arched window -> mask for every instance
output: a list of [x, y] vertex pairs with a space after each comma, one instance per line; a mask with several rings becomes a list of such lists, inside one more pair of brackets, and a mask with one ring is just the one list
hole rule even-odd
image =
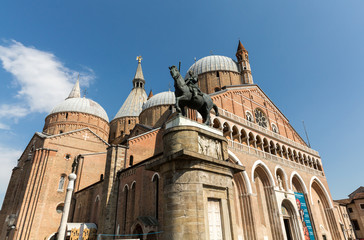
[[129, 166], [133, 166], [133, 155], [131, 155], [129, 161]]
[[253, 122], [253, 117], [251, 113], [247, 111], [246, 114], [246, 119], [251, 122]]
[[155, 174], [152, 181], [153, 181], [154, 185], [154, 189], [155, 191], [154, 190], [155, 197], [154, 195], [155, 201], [155, 218], [158, 219], [158, 214], [159, 198], [159, 176], [156, 174]]
[[58, 189], [58, 191], [63, 192], [64, 190], [64, 186], [66, 175], [61, 175], [59, 182]]
[[135, 212], [135, 203], [136, 187], [136, 183], [135, 181], [131, 184], [130, 193], [130, 216], [132, 220], [136, 218], [134, 218]]
[[272, 131], [275, 133], [279, 133], [278, 128], [275, 124], [272, 124]]
[[124, 188], [124, 225], [123, 223], [124, 227], [123, 229], [125, 233], [126, 230], [127, 221], [127, 217], [128, 201], [128, 189], [127, 184]]
[[221, 124], [219, 120], [216, 118], [213, 120], [213, 127], [219, 129], [221, 128]]
[[60, 214], [63, 212], [64, 207], [64, 203], [61, 203], [57, 205], [56, 210], [57, 213]]

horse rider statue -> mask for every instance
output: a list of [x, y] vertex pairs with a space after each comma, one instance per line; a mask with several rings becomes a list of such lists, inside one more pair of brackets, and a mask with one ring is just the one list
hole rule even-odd
[[213, 102], [211, 98], [208, 94], [201, 92], [197, 85], [198, 79], [191, 70], [188, 74], [189, 76], [185, 81], [179, 72], [176, 66], [169, 67], [171, 76], [174, 80], [175, 93], [176, 99], [176, 104], [175, 104], [177, 112], [179, 112], [184, 116], [186, 116], [185, 106], [186, 107], [197, 110], [201, 115], [203, 119], [204, 124], [209, 125], [211, 124], [210, 112], [213, 108], [217, 117], [219, 115], [218, 111], [218, 107]]
[[190, 90], [192, 94], [192, 98], [197, 96], [198, 95], [202, 96], [203, 94], [199, 88], [197, 82], [198, 84], [198, 79], [197, 77], [192, 70], [189, 70], [188, 75], [189, 75], [185, 81]]

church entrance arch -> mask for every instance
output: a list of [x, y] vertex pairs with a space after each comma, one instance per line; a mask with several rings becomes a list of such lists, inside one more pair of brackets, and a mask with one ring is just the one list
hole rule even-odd
[[[250, 181], [248, 176], [246, 172], [242, 172], [234, 175], [233, 179], [234, 201], [235, 223], [237, 227], [237, 232], [238, 238], [243, 239], [255, 240], [257, 238], [256, 236], [255, 227], [252, 210], [252, 190]], [[243, 164], [234, 153], [229, 150], [229, 161], [235, 164], [241, 165], [242, 167]]]
[[143, 230], [142, 228], [138, 223], [135, 227], [134, 232], [133, 230], [133, 235], [136, 235], [135, 237], [133, 236], [133, 238], [138, 239], [143, 239]]
[[315, 218], [316, 229], [320, 229], [318, 235], [320, 235], [323, 239], [325, 235], [325, 237], [329, 239], [338, 240], [340, 239], [340, 234], [338, 229], [337, 222], [335, 218], [331, 202], [324, 187], [320, 181], [316, 179], [311, 179], [311, 195], [313, 206]]
[[299, 213], [303, 233], [305, 237], [305, 239], [310, 239], [310, 232], [311, 230], [311, 236], [313, 233], [314, 238], [318, 240], [318, 237], [315, 225], [315, 220], [312, 214], [311, 205], [310, 203], [309, 205], [309, 200], [308, 195], [307, 188], [302, 178], [297, 172], [293, 172], [291, 176], [291, 186], [296, 198], [297, 193], [302, 195], [306, 204], [307, 212], [309, 216], [311, 228], [309, 232], [309, 225], [307, 228], [306, 224], [307, 225], [303, 218], [300, 216], [304, 213], [301, 210], [300, 201], [296, 199], [296, 202]]
[[251, 201], [252, 201], [251, 196], [248, 192], [246, 183], [242, 173], [234, 174], [233, 184], [235, 201], [234, 201], [236, 216], [236, 220], [237, 232], [238, 236], [244, 236], [244, 239], [256, 239], [252, 210]]
[[278, 209], [277, 201], [274, 190], [274, 180], [270, 171], [265, 165], [258, 162], [253, 168], [252, 175], [253, 173], [253, 182], [255, 183], [256, 199], [254, 209], [256, 209], [255, 215], [258, 220], [257, 231], [260, 235], [267, 239], [280, 240], [284, 239], [283, 234], [281, 230], [281, 221], [277, 215]]
[[285, 239], [288, 240], [301, 240], [300, 229], [299, 224], [297, 220], [297, 215], [295, 209], [292, 204], [289, 200], [284, 200], [282, 203], [281, 208], [281, 212], [285, 233], [284, 231]]

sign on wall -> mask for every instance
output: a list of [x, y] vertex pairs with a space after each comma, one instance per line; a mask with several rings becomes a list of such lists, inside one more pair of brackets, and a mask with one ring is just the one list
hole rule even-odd
[[315, 239], [312, 227], [311, 222], [308, 211], [304, 195], [303, 193], [294, 192], [297, 206], [299, 213], [300, 219], [302, 223], [304, 236], [305, 236], [305, 240], [315, 240]]

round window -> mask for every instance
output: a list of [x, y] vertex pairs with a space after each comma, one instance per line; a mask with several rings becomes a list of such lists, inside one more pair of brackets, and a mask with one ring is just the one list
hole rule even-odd
[[256, 123], [260, 126], [265, 127], [263, 128], [267, 128], [267, 118], [265, 114], [259, 109], [255, 109], [255, 115]]

